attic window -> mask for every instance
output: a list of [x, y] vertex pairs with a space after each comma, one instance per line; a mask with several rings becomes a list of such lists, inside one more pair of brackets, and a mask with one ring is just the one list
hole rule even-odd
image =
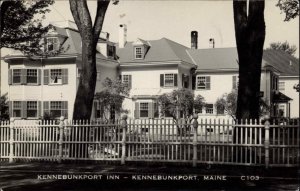
[[143, 51], [142, 47], [135, 47], [135, 52], [134, 50], [135, 54], [135, 59], [142, 59], [143, 57]]
[[59, 42], [58, 37], [47, 37], [46, 42], [46, 50], [49, 51], [55, 51], [59, 49]]

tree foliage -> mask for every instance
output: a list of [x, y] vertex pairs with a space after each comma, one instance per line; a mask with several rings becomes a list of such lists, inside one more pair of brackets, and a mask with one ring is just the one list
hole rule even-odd
[[278, 0], [278, 3], [275, 5], [279, 7], [281, 11], [285, 13], [285, 17], [284, 21], [290, 21], [292, 19], [297, 18], [295, 17], [299, 16], [299, 0]]
[[[158, 103], [161, 109], [161, 114], [164, 115], [167, 113], [176, 121], [180, 118], [182, 117], [186, 119], [190, 117], [193, 113], [193, 108], [198, 109], [203, 106], [204, 106], [204, 99], [203, 97], [199, 95], [194, 98], [194, 94], [190, 91], [185, 89], [177, 89], [179, 90], [174, 90], [170, 93], [166, 93], [159, 96], [158, 99]], [[179, 114], [181, 113], [182, 115]]]
[[104, 115], [104, 119], [108, 119], [107, 115], [111, 109], [112, 108], [114, 108], [114, 111], [118, 113], [126, 112], [126, 111], [122, 109], [122, 104], [125, 98], [125, 97], [129, 96], [129, 88], [127, 84], [123, 83], [119, 80], [114, 81], [108, 78], [106, 78], [103, 83], [104, 88], [101, 92], [97, 92], [94, 99], [99, 101], [100, 104], [102, 108], [103, 106]]
[[[218, 98], [215, 104], [217, 110], [221, 108], [224, 109], [225, 113], [229, 115], [235, 120], [236, 120], [237, 101], [238, 95], [236, 90], [232, 90], [230, 93], [226, 93], [222, 95], [222, 96]], [[261, 98], [259, 100], [259, 116], [261, 117], [265, 115], [270, 112], [270, 107], [267, 103], [266, 101]]]
[[270, 43], [270, 47], [266, 49], [269, 50], [281, 50], [291, 55], [294, 55], [297, 50], [297, 47], [295, 45], [291, 45], [286, 41], [284, 42], [276, 42]]
[[9, 120], [9, 108], [8, 104], [7, 93], [3, 95], [0, 98], [0, 121], [7, 120]]
[[[0, 0], [1, 11], [0, 12], [0, 35], [1, 39], [0, 48], [5, 47], [23, 51], [26, 54], [32, 54], [41, 48], [42, 45], [40, 40], [45, 33], [49, 30], [49, 26], [42, 26], [42, 20], [44, 19], [45, 13], [49, 12], [48, 6], [54, 3], [54, 0], [37, 0], [33, 1], [21, 0]], [[25, 43], [29, 41], [31, 43]]]

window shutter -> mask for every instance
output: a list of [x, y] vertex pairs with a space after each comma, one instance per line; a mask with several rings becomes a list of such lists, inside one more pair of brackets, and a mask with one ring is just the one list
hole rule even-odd
[[236, 81], [236, 76], [232, 76], [232, 80], [233, 84], [232, 85], [233, 89], [237, 89], [236, 84], [237, 84]]
[[38, 69], [37, 72], [38, 77], [37, 75], [38, 80], [36, 81], [38, 81], [38, 85], [41, 85], [41, 69]]
[[192, 76], [192, 90], [195, 90], [196, 86], [196, 76]]
[[210, 90], [211, 86], [211, 83], [210, 76], [206, 76], [206, 88], [204, 89]]
[[11, 85], [12, 83], [12, 69], [9, 69], [8, 72], [8, 84]]
[[21, 118], [25, 119], [26, 117], [27, 119], [27, 101], [23, 101], [21, 102], [22, 104], [21, 109], [22, 107], [21, 112]]
[[41, 118], [42, 113], [41, 106], [41, 101], [38, 101], [37, 104], [37, 114], [38, 112], [37, 117], [40, 118]]
[[21, 84], [26, 84], [27, 82], [27, 70], [25, 69], [21, 69]]
[[164, 87], [164, 74], [160, 74], [160, 87]]
[[46, 115], [50, 115], [49, 101], [44, 101], [43, 103], [44, 117]]
[[186, 75], [182, 74], [182, 86], [184, 89], [185, 80], [185, 76]]
[[68, 84], [68, 69], [62, 69], [62, 84]]
[[49, 83], [49, 69], [45, 69], [44, 72], [44, 85], [48, 85]]
[[62, 101], [62, 110], [61, 115], [65, 117], [67, 120], [68, 116], [68, 101]]
[[135, 108], [134, 115], [135, 119], [139, 119], [140, 114], [139, 111], [139, 104], [137, 101], [135, 104]]
[[154, 104], [155, 103], [151, 102], [149, 103], [148, 104], [148, 117], [150, 118], [154, 118]]
[[129, 75], [129, 80], [128, 85], [130, 89], [132, 86], [132, 77], [133, 76]]
[[9, 116], [10, 118], [13, 117], [13, 102], [11, 101], [8, 102], [9, 106]]
[[189, 74], [187, 77], [186, 75], [187, 87], [185, 88], [189, 88], [189, 83], [190, 79], [189, 78]]
[[118, 79], [122, 82], [122, 74], [121, 76], [120, 74]]
[[174, 74], [174, 86], [177, 87], [178, 85], [178, 75], [176, 74]]
[[95, 100], [94, 99], [93, 106], [94, 110], [93, 108], [94, 114], [94, 119], [98, 118], [97, 117], [97, 102], [99, 101]]

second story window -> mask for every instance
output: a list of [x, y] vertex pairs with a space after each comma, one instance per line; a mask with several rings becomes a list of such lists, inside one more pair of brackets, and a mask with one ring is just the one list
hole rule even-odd
[[164, 82], [165, 86], [174, 86], [174, 74], [165, 74], [165, 79], [164, 81], [165, 83]]
[[17, 84], [21, 83], [21, 69], [13, 69], [13, 76], [12, 80], [13, 84]]
[[284, 91], [285, 89], [285, 82], [280, 82], [278, 83], [279, 87], [278, 86], [279, 90], [280, 91]]
[[210, 80], [210, 76], [197, 76], [197, 89], [200, 90], [210, 90], [210, 86], [211, 84]]
[[135, 55], [135, 59], [142, 59], [143, 57], [143, 51], [142, 47], [135, 47], [134, 49]]
[[122, 75], [122, 82], [128, 85], [129, 88], [133, 87], [132, 86], [132, 76], [130, 75]]
[[27, 69], [27, 83], [36, 83], [38, 82], [38, 78], [37, 69]]
[[50, 72], [50, 84], [62, 84], [62, 70], [60, 69], [51, 69]]
[[170, 73], [168, 74], [160, 74], [160, 87], [177, 87], [178, 81], [178, 74], [174, 74]]
[[46, 42], [46, 51], [57, 51], [59, 48], [59, 41], [57, 37], [47, 37]]

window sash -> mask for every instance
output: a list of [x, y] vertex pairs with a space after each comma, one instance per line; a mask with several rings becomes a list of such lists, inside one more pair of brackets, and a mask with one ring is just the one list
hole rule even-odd
[[284, 91], [285, 89], [285, 82], [279, 82], [279, 89], [280, 91]]
[[213, 104], [207, 104], [206, 107], [206, 113], [209, 114], [213, 114]]
[[149, 103], [144, 103], [146, 102], [142, 103], [144, 102], [140, 103], [140, 117], [148, 117], [148, 116], [149, 112], [148, 114], [149, 108]]
[[47, 51], [51, 51], [58, 50], [59, 42], [57, 37], [48, 37], [46, 40], [47, 43], [46, 44]]
[[206, 77], [202, 76], [198, 76], [197, 79], [197, 89], [206, 89]]
[[135, 47], [135, 58], [137, 59], [141, 59], [143, 55], [143, 52], [142, 47]]
[[13, 78], [12, 82], [15, 83], [21, 83], [21, 69], [13, 69], [13, 76], [12, 80]]
[[165, 74], [164, 79], [164, 86], [171, 87], [169, 86], [174, 86], [174, 74]]
[[50, 69], [50, 84], [62, 84], [62, 69]]
[[35, 83], [35, 85], [38, 81], [38, 78], [37, 69], [27, 69], [27, 83]]

